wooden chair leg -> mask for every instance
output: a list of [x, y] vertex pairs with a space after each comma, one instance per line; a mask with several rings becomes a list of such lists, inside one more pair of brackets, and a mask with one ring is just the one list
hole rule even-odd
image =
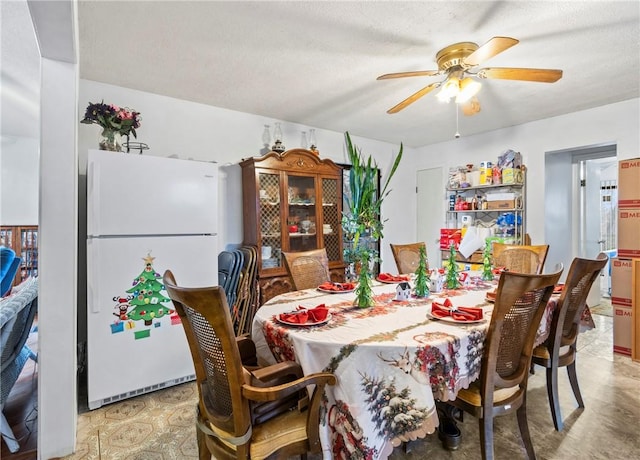
[[494, 456], [493, 426], [493, 417], [480, 417], [479, 420], [479, 431], [482, 460], [493, 460]]
[[576, 364], [574, 359], [574, 362], [567, 366], [568, 375], [574, 395], [577, 401], [580, 408], [585, 408], [584, 403], [581, 394], [579, 386], [578, 381], [576, 370]]
[[528, 422], [526, 412], [526, 400], [524, 400], [522, 406], [517, 409], [517, 418], [521, 436], [528, 456], [529, 460], [536, 460], [536, 457], [531, 438], [528, 426]]
[[198, 427], [196, 427], [197, 434], [198, 456], [199, 460], [211, 460], [212, 456], [208, 449], [206, 443], [206, 439], [207, 435]]
[[558, 383], [558, 370], [557, 366], [552, 366], [546, 370], [547, 390], [550, 408], [553, 421], [556, 431], [561, 431], [563, 428], [563, 423], [559, 404]]

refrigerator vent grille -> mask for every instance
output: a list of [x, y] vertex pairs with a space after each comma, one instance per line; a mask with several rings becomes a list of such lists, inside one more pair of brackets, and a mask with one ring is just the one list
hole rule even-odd
[[154, 385], [149, 386], [141, 388], [107, 398], [102, 400], [102, 405], [112, 403], [137, 396], [155, 391], [180, 384], [189, 381], [195, 380], [195, 374], [171, 380]]

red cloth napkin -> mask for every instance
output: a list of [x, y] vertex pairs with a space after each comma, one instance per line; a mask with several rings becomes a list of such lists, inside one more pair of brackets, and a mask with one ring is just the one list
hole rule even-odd
[[301, 306], [298, 306], [298, 311], [295, 312], [283, 313], [279, 315], [280, 319], [286, 322], [300, 324], [311, 323], [311, 324], [323, 321], [327, 318], [328, 313], [328, 309], [323, 303], [311, 309], [307, 309]]
[[354, 289], [356, 284], [352, 283], [340, 283], [326, 282], [317, 287], [321, 289], [329, 291], [349, 291]]
[[410, 276], [406, 275], [394, 275], [387, 273], [380, 273], [378, 276], [378, 280], [382, 281], [391, 282], [397, 282], [410, 281]]
[[438, 318], [450, 316], [455, 320], [460, 321], [466, 321], [479, 320], [483, 319], [483, 311], [481, 308], [473, 307], [454, 307], [448, 298], [441, 304], [434, 302], [432, 304], [432, 315]]

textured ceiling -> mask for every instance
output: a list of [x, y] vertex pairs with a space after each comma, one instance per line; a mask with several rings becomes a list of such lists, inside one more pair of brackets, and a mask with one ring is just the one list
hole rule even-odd
[[494, 36], [508, 36], [520, 39], [520, 43], [486, 62], [482, 66], [556, 68], [564, 70], [564, 78], [553, 84], [486, 79], [478, 96], [483, 110], [473, 117], [460, 116], [460, 133], [467, 135], [532, 121], [640, 96], [640, 1], [580, 2], [478, 2], [295, 2], [79, 1], [80, 78], [83, 78], [340, 132], [349, 130], [351, 134], [415, 147], [451, 139], [456, 129], [455, 105], [439, 103], [432, 92], [397, 114], [390, 115], [385, 112], [404, 98], [442, 77], [417, 77], [383, 81], [375, 81], [380, 74], [416, 70], [436, 69], [435, 55], [442, 47], [465, 40], [483, 44]]

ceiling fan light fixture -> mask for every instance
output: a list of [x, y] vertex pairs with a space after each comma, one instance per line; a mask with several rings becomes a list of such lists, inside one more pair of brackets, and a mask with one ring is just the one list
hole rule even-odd
[[480, 91], [482, 84], [470, 77], [466, 77], [460, 82], [458, 95], [457, 93], [456, 98], [456, 103], [462, 104], [468, 101], [473, 97]]
[[457, 74], [452, 73], [446, 81], [441, 85], [441, 89], [436, 96], [439, 101], [442, 102], [448, 103], [452, 98], [456, 98], [460, 91], [460, 80]]

